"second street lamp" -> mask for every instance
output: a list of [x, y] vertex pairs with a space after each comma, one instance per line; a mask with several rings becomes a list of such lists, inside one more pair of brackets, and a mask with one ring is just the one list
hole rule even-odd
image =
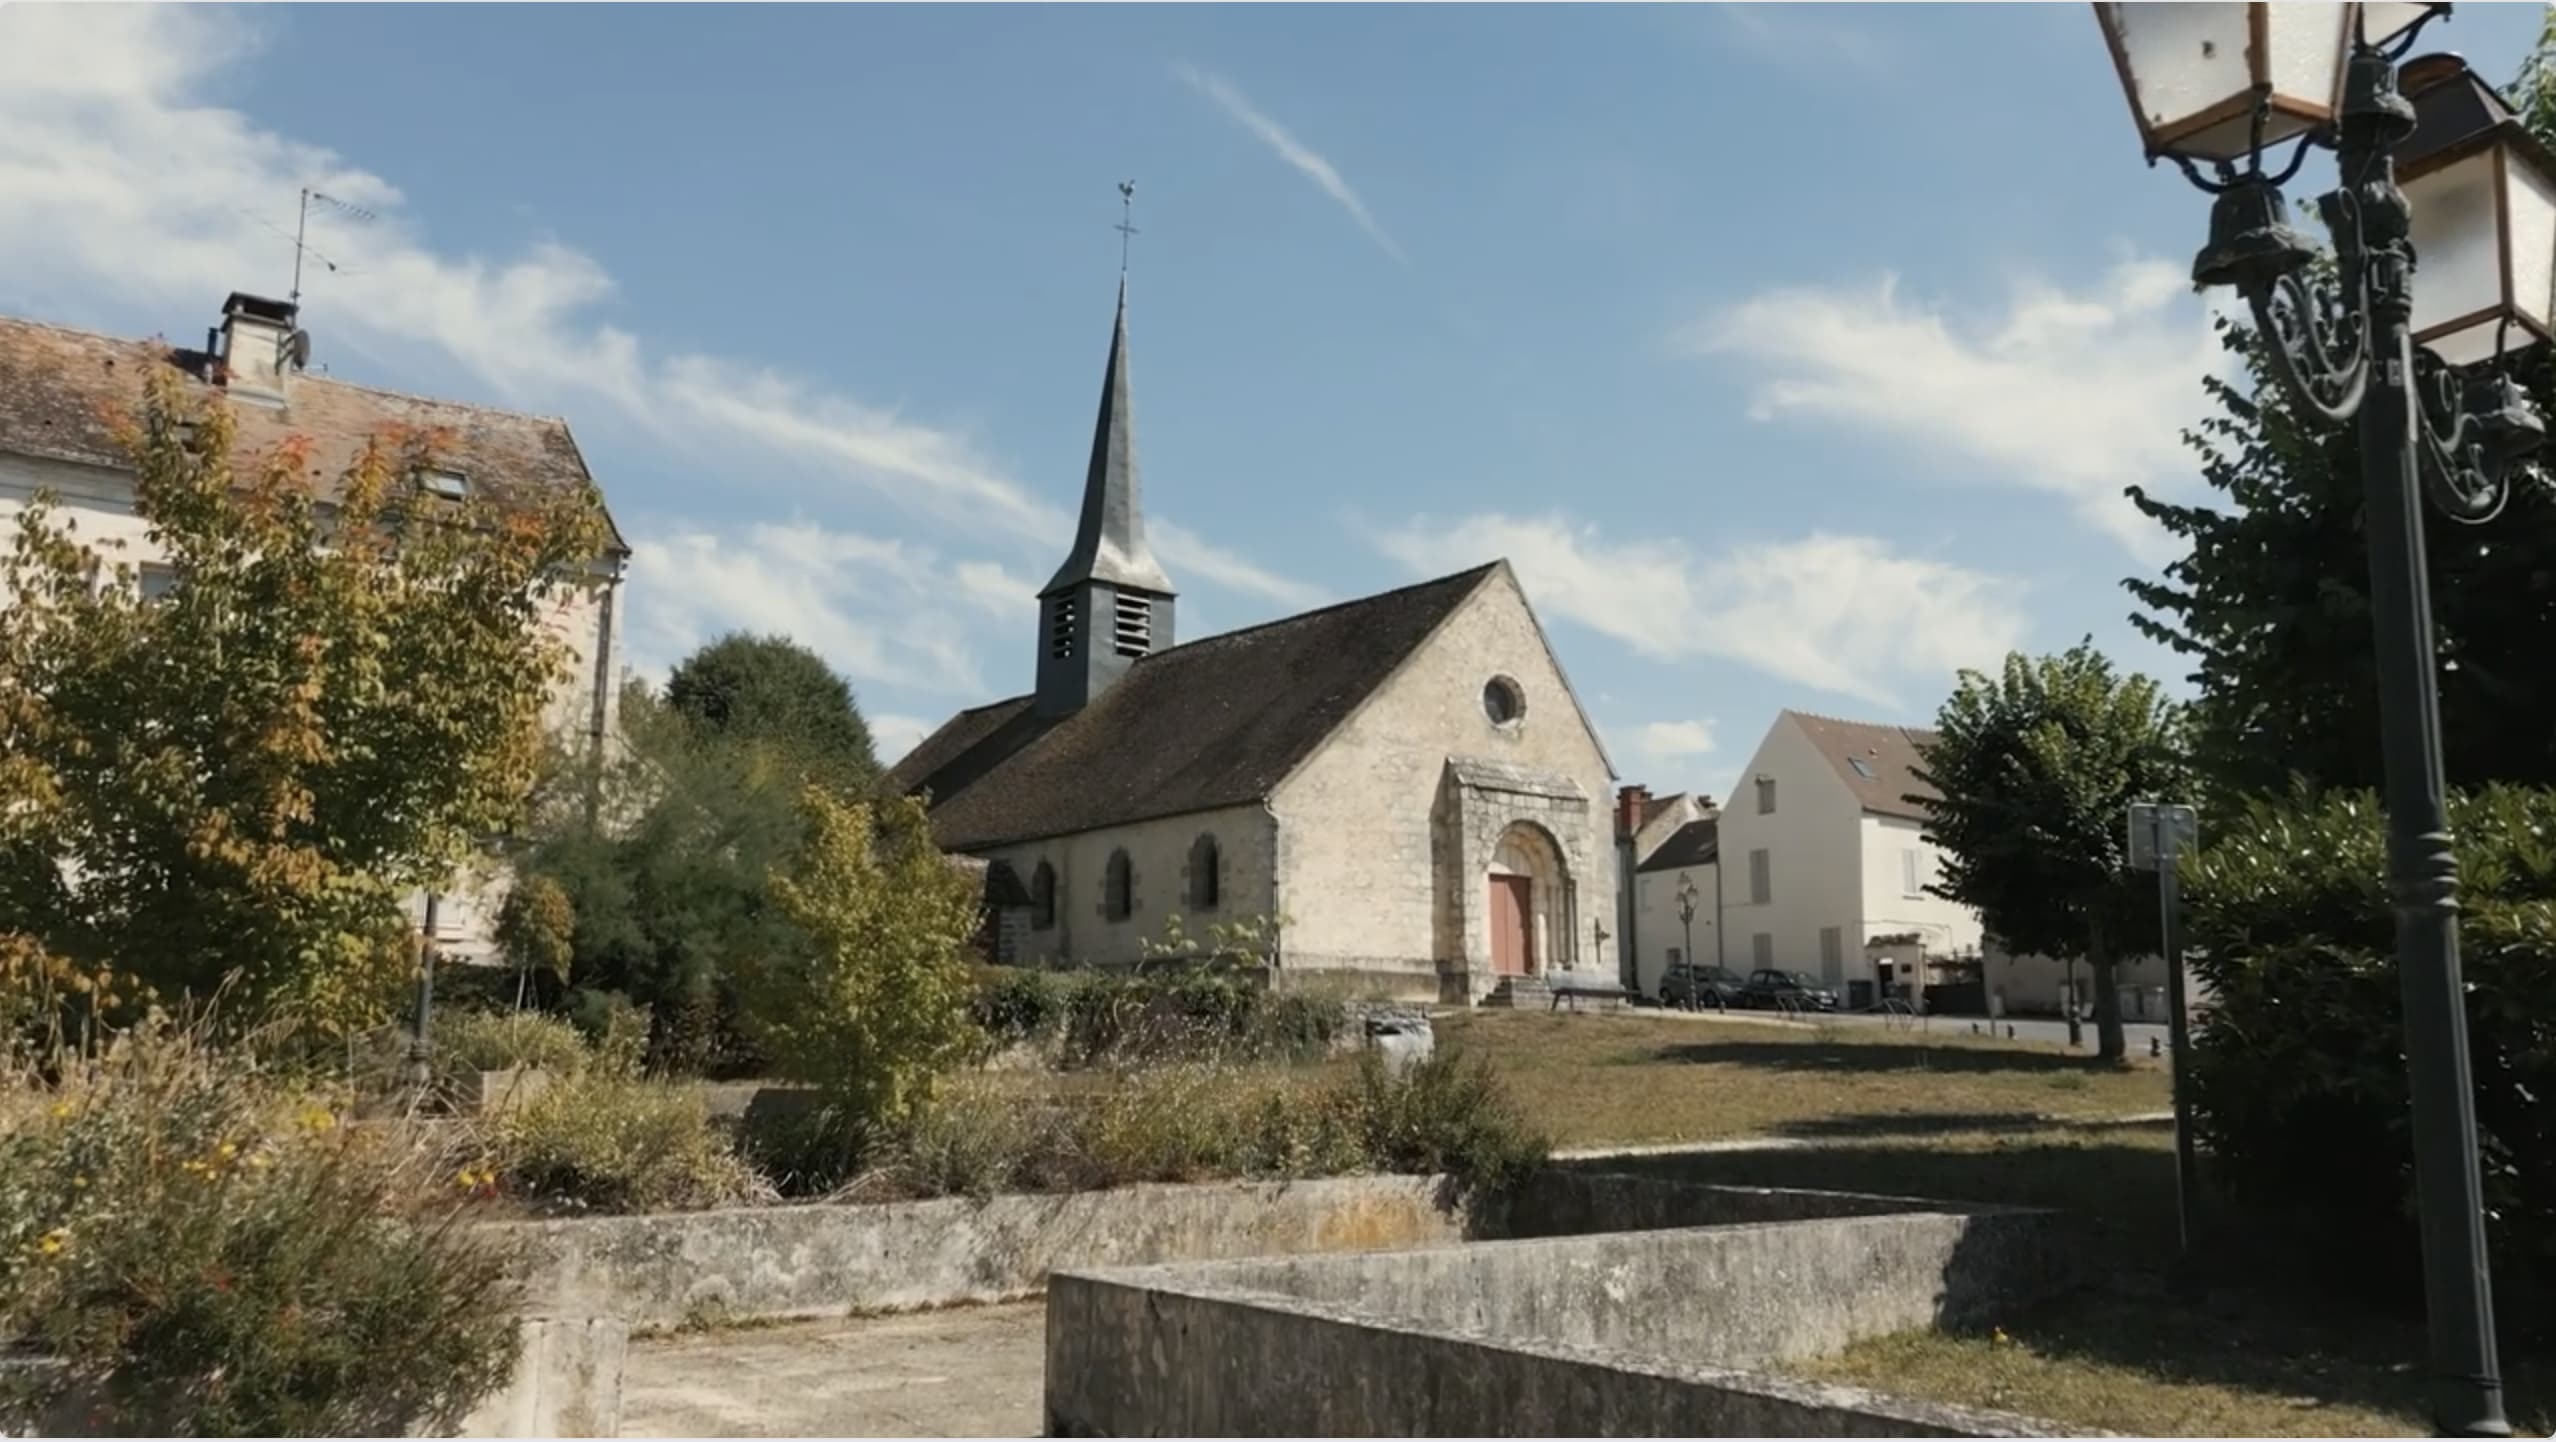
[[[2480, 523], [2498, 514], [2521, 462], [2539, 446], [2544, 426], [2500, 366], [2509, 348], [2547, 337], [2556, 293], [2556, 169], [2503, 102], [2448, 55], [2405, 65], [2414, 99], [2400, 92], [2398, 63], [2442, 5], [2095, 5], [2151, 161], [2168, 157], [2215, 200], [2195, 283], [2234, 288], [2247, 302], [2259, 342], [2298, 412], [2310, 422], [2359, 426], [2384, 762], [2388, 841], [2438, 1428], [2446, 1435], [2508, 1436], [2495, 1343], [2474, 1100], [2458, 947], [2455, 859], [2447, 819], [2421, 497], [2453, 522]], [[2280, 189], [2318, 144], [2335, 147], [2343, 185], [2318, 201], [2336, 250], [2329, 265], [2289, 222]], [[2438, 269], [2437, 298], [2418, 305], [2413, 283], [2418, 254]], [[2276, 175], [2264, 171], [2266, 148], [2296, 136], [2299, 148]], [[2330, 93], [2331, 124], [2316, 113]]]

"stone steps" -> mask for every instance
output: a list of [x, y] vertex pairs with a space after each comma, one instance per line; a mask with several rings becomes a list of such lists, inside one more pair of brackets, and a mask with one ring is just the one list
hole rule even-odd
[[1543, 978], [1530, 976], [1507, 976], [1479, 1004], [1486, 1008], [1547, 1010], [1552, 1006], [1552, 992]]

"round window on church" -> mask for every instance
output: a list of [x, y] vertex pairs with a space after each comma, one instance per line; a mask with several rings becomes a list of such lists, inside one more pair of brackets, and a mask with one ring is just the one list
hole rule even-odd
[[1483, 705], [1487, 716], [1495, 726], [1509, 726], [1517, 724], [1522, 718], [1525, 708], [1525, 698], [1517, 682], [1505, 676], [1496, 676], [1486, 683], [1483, 693]]

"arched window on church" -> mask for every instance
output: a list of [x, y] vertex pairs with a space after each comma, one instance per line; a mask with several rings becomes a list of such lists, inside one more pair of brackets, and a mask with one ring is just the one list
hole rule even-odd
[[1051, 864], [1042, 860], [1034, 871], [1031, 887], [1031, 924], [1034, 929], [1044, 930], [1052, 928], [1056, 921], [1056, 874]]
[[1221, 896], [1221, 852], [1213, 834], [1202, 834], [1196, 838], [1190, 850], [1188, 866], [1189, 904], [1193, 909], [1208, 910], [1218, 907]]
[[1112, 852], [1105, 868], [1103, 910], [1106, 919], [1114, 921], [1126, 920], [1134, 910], [1132, 863], [1127, 852], [1123, 849]]

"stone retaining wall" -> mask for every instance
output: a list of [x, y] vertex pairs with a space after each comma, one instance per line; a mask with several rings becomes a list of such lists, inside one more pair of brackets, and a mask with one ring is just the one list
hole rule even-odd
[[[1063, 1435], [2036, 1435], [2047, 1424], [1757, 1375], [1748, 1369], [1833, 1352], [1868, 1336], [1979, 1319], [2049, 1294], [2072, 1278], [2066, 1226], [2055, 1214], [1985, 1208], [1648, 1230], [1431, 1247], [1352, 1258], [1300, 1257], [1057, 1274], [1049, 1284], [1047, 1398], [1051, 1432]], [[1883, 1200], [1761, 1192], [1758, 1204], [1841, 1207]], [[1624, 1194], [1660, 1218], [1679, 1211], [1671, 1196]], [[1725, 1196], [1691, 1203], [1695, 1215], [1748, 1203]]]

